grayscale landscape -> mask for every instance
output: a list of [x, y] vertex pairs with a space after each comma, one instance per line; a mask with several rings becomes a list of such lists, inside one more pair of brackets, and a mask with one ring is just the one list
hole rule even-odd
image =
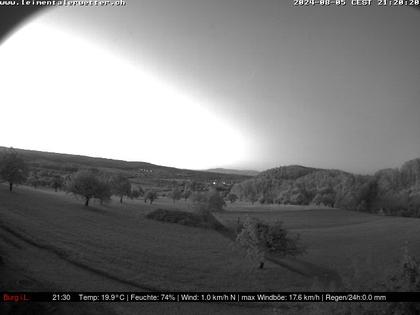
[[[0, 6], [0, 284], [2, 292], [400, 292], [420, 292], [420, 74], [418, 33], [420, 12], [416, 6], [347, 5], [305, 5], [295, 2], [232, 0], [140, 0], [104, 6]], [[45, 302], [21, 303], [0, 302], [0, 314], [348, 314], [420, 314], [419, 302], [234, 302], [63, 303]]]

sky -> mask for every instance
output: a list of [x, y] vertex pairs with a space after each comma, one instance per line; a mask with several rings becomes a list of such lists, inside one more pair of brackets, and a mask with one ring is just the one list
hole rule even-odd
[[358, 173], [371, 173], [382, 168], [401, 166], [403, 162], [420, 156], [420, 42], [418, 32], [420, 28], [420, 10], [404, 7], [357, 7], [349, 5], [342, 7], [293, 7], [292, 2], [272, 0], [138, 0], [121, 7], [58, 7], [45, 10], [28, 21], [0, 44], [0, 107], [2, 119], [0, 126], [0, 145], [20, 148], [112, 158], [194, 169], [219, 167], [262, 170], [282, 165], [297, 164], [315, 167], [336, 168]]

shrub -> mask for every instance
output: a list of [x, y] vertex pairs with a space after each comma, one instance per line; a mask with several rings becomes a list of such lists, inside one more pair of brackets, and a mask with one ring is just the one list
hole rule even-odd
[[229, 203], [234, 203], [237, 199], [238, 201], [238, 197], [237, 195], [233, 193], [229, 193], [227, 197], [227, 199], [231, 202]]
[[226, 228], [211, 215], [199, 215], [199, 214], [175, 210], [158, 209], [151, 212], [146, 215], [146, 218], [164, 222], [175, 223], [184, 225], [188, 226], [206, 228], [218, 230], [222, 230]]

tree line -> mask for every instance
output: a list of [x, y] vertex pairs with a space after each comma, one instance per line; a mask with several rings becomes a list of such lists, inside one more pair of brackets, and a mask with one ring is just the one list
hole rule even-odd
[[373, 175], [359, 175], [337, 170], [316, 169], [299, 166], [287, 166], [268, 170], [253, 178], [234, 185], [230, 191], [242, 200], [253, 203], [257, 201], [264, 204], [319, 205], [337, 208], [393, 215], [420, 217], [420, 158], [404, 163], [401, 168], [380, 170]]
[[[155, 189], [150, 189], [145, 192], [141, 186], [132, 185], [128, 177], [120, 173], [113, 174], [101, 171], [93, 168], [78, 170], [71, 174], [61, 175], [54, 172], [43, 170], [36, 172], [34, 170], [30, 171], [27, 165], [23, 159], [15, 150], [11, 148], [0, 158], [0, 178], [8, 182], [11, 193], [16, 184], [25, 184], [30, 185], [36, 188], [39, 186], [52, 188], [56, 191], [61, 190], [71, 193], [83, 200], [85, 206], [89, 206], [91, 200], [96, 199], [102, 204], [110, 201], [112, 195], [117, 196], [122, 204], [124, 198], [136, 199], [143, 196], [145, 202], [152, 204], [158, 197], [158, 193]], [[210, 199], [210, 204], [214, 211], [222, 209], [225, 204], [224, 198], [228, 195], [229, 190], [225, 187], [212, 187], [215, 189], [210, 189], [205, 183], [194, 181], [183, 182], [181, 189], [178, 185], [174, 185], [172, 190], [166, 196], [175, 202], [181, 199], [187, 200], [191, 199], [194, 203], [199, 204]], [[237, 196], [229, 195], [229, 201], [234, 202], [237, 198]]]
[[[88, 206], [92, 199], [97, 199], [102, 203], [110, 201], [112, 195], [118, 196], [120, 203], [122, 203], [124, 197], [131, 198], [138, 198], [144, 195], [145, 193], [141, 187], [133, 187], [128, 178], [122, 174], [110, 174], [94, 169], [79, 170], [73, 174], [65, 176], [55, 175], [47, 181], [41, 182], [37, 177], [31, 176], [27, 166], [24, 160], [15, 150], [11, 148], [0, 158], [0, 178], [8, 183], [10, 192], [12, 192], [15, 185], [25, 183], [36, 187], [42, 183], [42, 186], [51, 186], [55, 191], [64, 190], [77, 196], [83, 199], [85, 206]], [[151, 194], [146, 194], [149, 198]]]

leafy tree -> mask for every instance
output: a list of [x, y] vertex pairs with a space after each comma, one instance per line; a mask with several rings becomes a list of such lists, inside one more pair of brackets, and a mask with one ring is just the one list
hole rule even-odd
[[127, 177], [121, 174], [118, 174], [111, 179], [111, 185], [113, 194], [117, 195], [120, 199], [120, 203], [124, 202], [123, 201], [123, 197], [126, 196], [130, 196], [131, 192], [131, 184]]
[[195, 210], [200, 213], [204, 214], [216, 211], [221, 211], [226, 204], [224, 200], [216, 190], [211, 190], [213, 191], [205, 192], [197, 192], [192, 195], [192, 200], [195, 206]]
[[255, 262], [259, 262], [259, 268], [263, 269], [267, 253], [276, 253], [286, 257], [288, 255], [293, 256], [303, 254], [305, 251], [299, 240], [299, 235], [294, 237], [290, 236], [287, 230], [283, 228], [281, 221], [277, 221], [272, 224], [267, 224], [256, 218], [247, 217], [242, 228], [238, 234], [236, 240], [237, 244], [246, 249], [248, 258]]
[[211, 191], [207, 194], [208, 198], [208, 204], [210, 211], [218, 211], [223, 210], [223, 208], [226, 204], [224, 199], [221, 196], [219, 192], [215, 191]]
[[191, 195], [191, 190], [187, 189], [185, 189], [182, 193], [182, 199], [183, 197], [186, 202], [187, 200]]
[[236, 200], [237, 202], [238, 196], [236, 194], [230, 193], [227, 197], [231, 204], [235, 202]]
[[36, 174], [36, 173], [31, 172], [31, 173], [28, 177], [26, 181], [26, 184], [31, 186], [35, 188], [36, 188], [40, 185], [40, 181]]
[[143, 196], [145, 193], [145, 192], [141, 186], [138, 186], [137, 189], [139, 193], [139, 196]]
[[205, 183], [193, 180], [186, 184], [186, 188], [191, 191], [194, 192], [198, 191], [202, 191], [206, 189], [207, 185]]
[[92, 170], [81, 170], [72, 175], [71, 179], [68, 184], [67, 190], [75, 195], [80, 196], [85, 199], [85, 206], [89, 206], [89, 201], [93, 198], [97, 198], [102, 202], [110, 200], [111, 194], [111, 188], [108, 182], [103, 175], [102, 178], [99, 173]]
[[245, 198], [244, 194], [243, 185], [241, 183], [237, 183], [233, 185], [229, 193], [232, 193], [238, 196], [240, 200], [243, 200]]
[[297, 191], [292, 194], [291, 193], [290, 200], [290, 204], [295, 205], [305, 205], [308, 203], [308, 199], [307, 199], [305, 194], [299, 191]]
[[58, 175], [54, 176], [51, 182], [51, 186], [54, 188], [55, 192], [56, 192], [63, 187], [63, 182], [64, 182], [62, 177]]
[[197, 191], [199, 188], [199, 183], [193, 180], [189, 183], [188, 184], [188, 189], [192, 191]]
[[0, 162], [0, 177], [9, 183], [9, 189], [12, 193], [14, 184], [19, 184], [25, 182], [28, 174], [27, 167], [24, 161], [18, 154], [15, 150], [11, 148], [5, 153]]
[[335, 200], [335, 195], [334, 190], [330, 187], [323, 187], [325, 188], [320, 188], [317, 192], [312, 201], [313, 204], [318, 205], [322, 205], [326, 206], [333, 207]]
[[145, 204], [148, 200], [149, 201], [151, 205], [158, 197], [158, 196], [157, 192], [153, 190], [150, 190], [146, 192], [144, 198], [144, 199]]
[[170, 193], [169, 192], [168, 197], [172, 199], [175, 204], [175, 201], [180, 200], [182, 196], [182, 192], [177, 188], [179, 187], [174, 187]]
[[258, 195], [257, 190], [255, 184], [252, 180], [248, 180], [248, 181], [243, 182], [242, 187], [243, 193], [245, 197], [245, 198], [253, 204], [258, 200]]
[[110, 183], [110, 180], [106, 175], [102, 174], [102, 176], [99, 176], [99, 181], [97, 185], [95, 190], [94, 197], [95, 198], [99, 200], [101, 204], [112, 201], [111, 200], [112, 192], [112, 187]]
[[250, 201], [252, 205], [258, 200], [258, 196], [255, 192], [251, 192], [248, 196], [248, 200]]
[[221, 182], [218, 182], [214, 185], [213, 185], [212, 189], [217, 191], [223, 198], [226, 198], [230, 191], [232, 187], [231, 185], [227, 185]]
[[132, 189], [128, 197], [131, 199], [137, 199], [141, 196], [143, 195], [142, 189], [141, 188], [139, 189]]

